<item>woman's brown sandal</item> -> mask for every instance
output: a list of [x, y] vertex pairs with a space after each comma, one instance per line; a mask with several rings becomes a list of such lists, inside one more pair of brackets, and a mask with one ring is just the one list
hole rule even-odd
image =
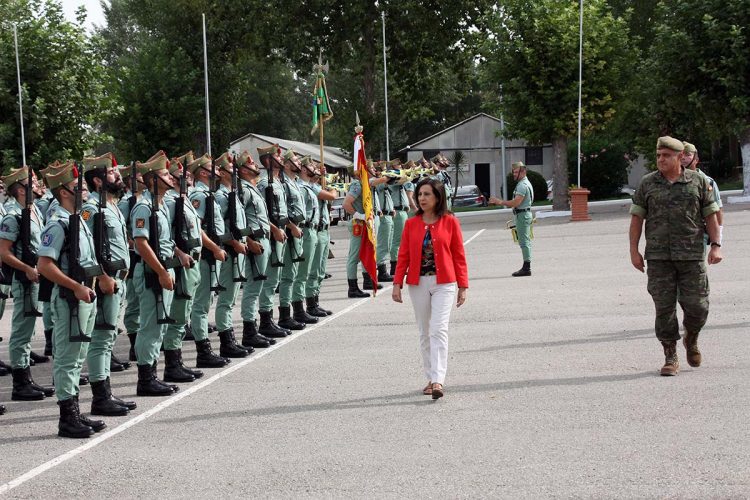
[[432, 393], [432, 382], [428, 382], [428, 383], [422, 392], [425, 395], [431, 395]]
[[431, 391], [432, 399], [435, 400], [440, 398], [443, 397], [443, 388], [442, 384], [438, 383], [433, 383]]

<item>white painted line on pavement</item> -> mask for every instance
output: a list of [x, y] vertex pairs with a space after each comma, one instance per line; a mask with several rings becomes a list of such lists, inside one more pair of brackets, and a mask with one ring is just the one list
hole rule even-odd
[[[186, 389], [182, 389], [176, 394], [163, 401], [152, 408], [105, 433], [91, 439], [84, 444], [52, 459], [40, 465], [18, 477], [0, 486], [0, 495], [9, 491], [84, 452], [119, 434], [169, 407], [203, 388], [261, 358], [298, 338], [327, 324], [368, 302], [371, 298], [364, 298], [355, 302], [344, 309], [303, 330], [299, 331], [270, 347], [262, 350], [256, 350], [254, 354], [238, 363], [234, 364], [209, 378]], [[464, 242], [464, 247], [483, 233], [486, 229], [481, 229], [468, 240]], [[391, 287], [385, 287], [380, 292], [386, 292]]]

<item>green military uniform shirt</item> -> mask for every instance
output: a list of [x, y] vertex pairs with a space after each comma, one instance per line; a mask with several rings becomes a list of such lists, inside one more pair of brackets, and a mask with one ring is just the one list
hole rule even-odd
[[668, 260], [704, 260], [704, 244], [703, 235], [705, 226], [704, 219], [719, 210], [705, 176], [691, 170], [684, 170], [674, 184], [667, 181], [658, 170], [645, 175], [634, 195], [630, 213], [645, 219], [645, 230], [646, 240], [645, 259]]
[[305, 214], [306, 210], [305, 201], [302, 195], [301, 189], [297, 181], [286, 176], [284, 176], [282, 182], [285, 195], [287, 208], [290, 220], [295, 224], [299, 224], [305, 221]]
[[[131, 214], [131, 230], [134, 239], [139, 237], [148, 239], [151, 231], [157, 229], [159, 238], [160, 253], [157, 257], [162, 261], [173, 257], [175, 245], [172, 238], [170, 217], [166, 203], [161, 203], [158, 208], [157, 214], [158, 228], [151, 228], [150, 220], [152, 203], [152, 196], [148, 191], [144, 191], [140, 199], [134, 208]], [[140, 254], [136, 246], [136, 252], [139, 256]]]
[[534, 193], [533, 188], [530, 182], [527, 177], [525, 177], [517, 183], [513, 195], [513, 199], [517, 196], [522, 196], [524, 197], [522, 201], [515, 209], [521, 209], [530, 208], [532, 205], [534, 197]]
[[[104, 213], [104, 225], [107, 232], [112, 261], [123, 260], [125, 264], [124, 269], [128, 269], [130, 265], [130, 255], [128, 247], [128, 238], [127, 233], [126, 220], [123, 214], [117, 206], [112, 203], [106, 203]], [[83, 204], [81, 212], [81, 217], [86, 223], [93, 235], [94, 229], [94, 222], [95, 216], [99, 211], [99, 192], [91, 192], [87, 201]]]
[[[202, 221], [204, 230], [208, 227], [205, 220], [206, 210], [206, 204], [210, 192], [209, 188], [205, 183], [198, 181], [195, 185], [193, 191], [189, 193], [189, 199], [198, 216]], [[216, 196], [214, 194], [214, 224], [216, 235], [222, 235], [226, 232], [224, 221], [222, 214], [221, 208], [216, 200]]]
[[[281, 224], [280, 229], [283, 229], [286, 224], [286, 222], [289, 218], [289, 214], [284, 189], [280, 180], [273, 178], [272, 186], [274, 197], [276, 203], [274, 208], [277, 213], [272, 213], [272, 207], [267, 207], [271, 222], [275, 224]], [[257, 186], [259, 191], [263, 194], [265, 200], [265, 191], [268, 184], [267, 170], [261, 171], [261, 177], [258, 182]]]
[[247, 225], [255, 234], [261, 230], [266, 238], [270, 236], [270, 223], [264, 195], [256, 186], [249, 182], [241, 179], [240, 181], [242, 188], [241, 193], [242, 203], [244, 208]]
[[[187, 241], [193, 240], [196, 244], [193, 248], [189, 249], [190, 252], [202, 250], [202, 236], [201, 232], [200, 219], [189, 199], [186, 199], [183, 204], [183, 209], [184, 223], [182, 227], [182, 238]], [[167, 208], [169, 215], [171, 221], [175, 222], [177, 201], [179, 198], [179, 193], [171, 189], [164, 195], [163, 200]], [[175, 236], [175, 223], [173, 227], [172, 235]]]
[[308, 224], [317, 226], [318, 222], [318, 211], [319, 209], [317, 201], [317, 193], [313, 187], [313, 184], [305, 181], [298, 177], [297, 182], [300, 189], [304, 202], [305, 210], [305, 220]]
[[[70, 272], [68, 251], [64, 252], [65, 236], [68, 226], [70, 212], [58, 204], [50, 216], [42, 233], [40, 246], [38, 252], [38, 257], [47, 257], [56, 261], [58, 266], [67, 276]], [[94, 249], [93, 237], [87, 225], [82, 223], [79, 230], [79, 263], [83, 269], [98, 265]]]
[[[22, 249], [20, 244], [15, 244], [18, 240], [20, 236], [21, 211], [24, 209], [14, 198], [10, 198], [6, 203], [3, 210], [5, 214], [0, 222], [0, 239], [7, 240], [13, 242], [14, 255], [21, 260], [22, 254]], [[36, 206], [32, 204], [31, 209], [31, 222], [29, 243], [31, 251], [36, 255], [40, 243], [42, 230], [44, 226], [44, 220], [40, 211]]]

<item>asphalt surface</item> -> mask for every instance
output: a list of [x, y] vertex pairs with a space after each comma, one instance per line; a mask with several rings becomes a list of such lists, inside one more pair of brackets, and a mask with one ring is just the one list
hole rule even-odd
[[[0, 493], [10, 498], [208, 498], [248, 497], [291, 498], [750, 498], [750, 362], [748, 358], [750, 267], [750, 211], [740, 206], [728, 210], [725, 223], [724, 263], [710, 267], [711, 313], [700, 342], [705, 365], [690, 369], [680, 345], [681, 372], [671, 379], [657, 375], [664, 357], [653, 333], [653, 305], [646, 291], [646, 277], [630, 267], [627, 237], [628, 217], [623, 213], [597, 215], [584, 224], [546, 219], [535, 225], [533, 277], [510, 278], [522, 261], [501, 214], [461, 219], [466, 240], [477, 235], [467, 246], [471, 284], [466, 304], [452, 314], [446, 397], [435, 402], [422, 395], [423, 380], [413, 315], [406, 292], [404, 305], [392, 302], [388, 288], [368, 300], [345, 299], [346, 228], [333, 228], [335, 259], [329, 262], [333, 278], [326, 281], [320, 303], [336, 312], [324, 325], [295, 335], [269, 352], [233, 363], [225, 370], [205, 370], [207, 375], [170, 398], [135, 398], [136, 370], [113, 374], [114, 394], [137, 400], [139, 408], [126, 417], [105, 419], [109, 428], [88, 441], [57, 438], [58, 409], [53, 398], [33, 403], [10, 402], [10, 377], [0, 378], [0, 399], [9, 409], [0, 419]], [[36, 381], [50, 382], [50, 364], [32, 368]], [[81, 388], [81, 408], [88, 411], [91, 394], [88, 386]], [[10, 308], [0, 324], [3, 338], [9, 332]], [[117, 354], [127, 354], [127, 337], [120, 336]], [[194, 364], [194, 346], [186, 346], [185, 358]], [[33, 348], [42, 352], [41, 324]], [[0, 357], [7, 361], [7, 340], [0, 345]], [[236, 331], [242, 331], [238, 309]]]

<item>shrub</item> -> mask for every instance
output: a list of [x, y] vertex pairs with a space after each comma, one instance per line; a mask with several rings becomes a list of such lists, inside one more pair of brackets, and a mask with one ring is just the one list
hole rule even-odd
[[[624, 145], [614, 143], [602, 138], [592, 137], [587, 139], [582, 143], [581, 182], [583, 186], [591, 191], [589, 198], [593, 200], [610, 198], [619, 196], [621, 189], [627, 182], [629, 163], [626, 149]], [[568, 167], [570, 184], [577, 183], [577, 164], [576, 159], [577, 145], [574, 140], [568, 147]]]
[[[542, 175], [535, 171], [527, 168], [527, 177], [531, 183], [534, 191], [534, 201], [543, 201], [547, 199], [547, 185], [546, 181]], [[506, 180], [508, 188], [507, 195], [509, 200], [513, 198], [513, 192], [517, 183], [513, 177], [512, 171], [507, 176]]]

